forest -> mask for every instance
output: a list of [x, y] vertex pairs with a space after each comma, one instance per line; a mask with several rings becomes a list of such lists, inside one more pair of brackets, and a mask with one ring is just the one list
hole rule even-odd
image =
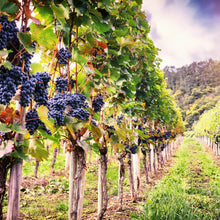
[[198, 121], [202, 113], [213, 108], [217, 103], [220, 99], [220, 61], [210, 59], [206, 61], [194, 62], [189, 65], [184, 66], [179, 68], [175, 68], [174, 66], [167, 66], [164, 68], [164, 72], [167, 83], [167, 87], [172, 90], [173, 95], [174, 94], [176, 103], [181, 109], [182, 116], [184, 121], [185, 121], [185, 125], [188, 130], [191, 130], [194, 123]]
[[[149, 36], [150, 26], [140, 0], [121, 1], [115, 0], [98, 0], [94, 1], [74, 0], [1, 0], [0, 5], [0, 190], [0, 220], [37, 219], [67, 219], [71, 220], [92, 219], [179, 219], [218, 219], [220, 211], [219, 203], [220, 171], [218, 166], [220, 134], [219, 85], [218, 62], [211, 59], [207, 62], [194, 63], [181, 68], [169, 67], [161, 70], [158, 50]], [[213, 98], [208, 102], [208, 96]], [[189, 129], [194, 135], [189, 135]]]

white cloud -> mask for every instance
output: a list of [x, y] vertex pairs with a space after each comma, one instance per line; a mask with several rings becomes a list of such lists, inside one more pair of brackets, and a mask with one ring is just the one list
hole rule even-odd
[[220, 59], [220, 30], [218, 26], [219, 22], [214, 23], [209, 26], [205, 25], [204, 20], [199, 20], [196, 16], [196, 9], [188, 6], [189, 0], [153, 0], [143, 0], [143, 8], [150, 16], [150, 24], [151, 28], [150, 37], [154, 43], [157, 48], [161, 49], [159, 56], [163, 61], [161, 65], [162, 69], [166, 65], [174, 65], [177, 67], [188, 64], [192, 63], [194, 61], [198, 61], [207, 60], [210, 58], [216, 59]]

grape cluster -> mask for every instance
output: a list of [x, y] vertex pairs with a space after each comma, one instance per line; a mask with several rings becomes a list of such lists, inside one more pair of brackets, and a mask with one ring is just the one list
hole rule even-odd
[[7, 45], [9, 42], [13, 42], [12, 39], [16, 36], [18, 31], [19, 31], [16, 25], [15, 21], [8, 21], [8, 20], [7, 16], [3, 15], [1, 15], [0, 18], [0, 27], [1, 25], [0, 34], [0, 50], [5, 49]]
[[48, 84], [51, 78], [48, 73], [44, 72], [38, 73], [40, 72], [37, 72], [36, 77], [36, 86], [34, 92], [34, 99], [37, 103], [39, 105], [47, 105], [48, 103]]
[[37, 112], [36, 109], [35, 109], [28, 111], [25, 118], [25, 126], [27, 130], [28, 130], [31, 135], [33, 135], [36, 130], [37, 130], [38, 126], [42, 126], [40, 125], [44, 126], [43, 122], [40, 120]]
[[[22, 54], [21, 52], [21, 64], [24, 60], [25, 65], [24, 66], [24, 72], [28, 72], [30, 68], [31, 63], [31, 59], [32, 59], [34, 53], [31, 54], [26, 51], [26, 48], [25, 50], [22, 44], [20, 51], [21, 49]], [[32, 48], [36, 48], [36, 46], [35, 42], [32, 42], [31, 45]]]
[[162, 152], [163, 151], [165, 147], [165, 146], [164, 142], [161, 147]]
[[107, 130], [109, 138], [113, 135], [114, 135], [115, 128], [113, 127], [115, 126], [107, 126]]
[[125, 150], [129, 151], [133, 154], [136, 154], [137, 145], [132, 145], [129, 149], [129, 145], [126, 145]]
[[0, 103], [5, 105], [9, 103], [15, 94], [18, 87], [21, 83], [22, 82], [22, 78], [23, 72], [22, 72], [20, 67], [14, 66], [12, 66], [11, 70], [10, 70], [3, 66], [1, 66], [0, 69]]
[[122, 123], [123, 115], [122, 113], [121, 115], [117, 117], [117, 124], [120, 128], [121, 121]]
[[33, 97], [34, 89], [35, 91], [36, 81], [37, 81], [35, 75], [30, 75], [29, 78], [27, 74], [26, 73], [23, 77], [22, 82], [21, 92], [21, 96], [19, 102], [21, 106], [25, 107], [29, 106], [31, 99]]
[[94, 112], [98, 112], [102, 110], [101, 109], [105, 103], [101, 94], [100, 94], [92, 101], [92, 105]]
[[84, 120], [89, 118], [90, 115], [88, 111], [82, 108], [79, 108], [75, 109], [71, 109], [69, 113], [68, 114], [69, 116], [74, 117], [80, 120]]
[[48, 115], [49, 117], [54, 119], [56, 125], [60, 126], [64, 124], [64, 112], [66, 107], [66, 103], [64, 95], [60, 93], [56, 93], [52, 99], [50, 100], [49, 105], [49, 110]]
[[67, 78], [57, 77], [56, 80], [55, 84], [56, 90], [60, 93], [65, 92], [67, 89], [68, 79]]
[[68, 93], [66, 96], [66, 105], [71, 107], [71, 109], [68, 114], [68, 116], [74, 117], [80, 120], [88, 119], [90, 115], [88, 111], [83, 108], [85, 108], [89, 105], [88, 104], [86, 101], [86, 96], [80, 93], [73, 93], [75, 94]]
[[52, 135], [52, 134], [48, 128], [47, 129], [45, 125], [39, 118], [39, 116], [36, 110], [37, 109], [33, 109], [29, 111], [28, 111], [25, 117], [25, 126], [27, 130], [28, 130], [31, 135], [33, 135], [35, 131], [36, 131], [39, 126], [41, 126], [44, 131], [46, 131], [47, 134]]
[[86, 101], [86, 96], [80, 93], [75, 93], [73, 94], [70, 93], [66, 94], [66, 105], [68, 105], [72, 107], [74, 109], [80, 108], [83, 107], [85, 108], [88, 107], [88, 103]]
[[69, 60], [72, 56], [71, 53], [68, 49], [68, 47], [64, 47], [66, 48], [61, 48], [58, 52], [57, 58], [59, 63], [62, 64], [66, 65], [68, 62], [68, 58]]

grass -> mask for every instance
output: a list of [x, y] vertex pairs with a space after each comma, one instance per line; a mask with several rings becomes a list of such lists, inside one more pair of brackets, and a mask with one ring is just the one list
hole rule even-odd
[[204, 219], [211, 220], [220, 219], [220, 169], [214, 165], [210, 156], [206, 154], [201, 146], [192, 139], [187, 138], [183, 143], [182, 146], [178, 151], [175, 158], [175, 165], [169, 170], [169, 174], [167, 175], [159, 181], [155, 188], [147, 193], [147, 201], [144, 207], [144, 212], [140, 214], [134, 214], [130, 216], [136, 219], [153, 220], [161, 219], [159, 220], [197, 220]]
[[[31, 219], [68, 219], [68, 200], [69, 186], [68, 171], [64, 171], [65, 163], [65, 154], [62, 154], [63, 151], [61, 146], [61, 153], [57, 155], [55, 166], [54, 165], [55, 174], [50, 174], [50, 167], [53, 156], [53, 149], [50, 149], [49, 160], [41, 161], [38, 170], [38, 179], [34, 178], [35, 159], [23, 163], [23, 179], [21, 189], [20, 212], [22, 220]], [[97, 211], [98, 190], [97, 186], [98, 182], [98, 170], [97, 157], [95, 153], [92, 153], [91, 159], [92, 163], [87, 165], [85, 192], [83, 203], [83, 215]], [[118, 163], [115, 159], [114, 162], [108, 162], [107, 179], [108, 195], [113, 196], [118, 194]], [[5, 195], [3, 212], [6, 216], [7, 208], [7, 195]], [[129, 191], [129, 186], [127, 176], [126, 174], [124, 191]], [[89, 157], [89, 151], [87, 156]]]

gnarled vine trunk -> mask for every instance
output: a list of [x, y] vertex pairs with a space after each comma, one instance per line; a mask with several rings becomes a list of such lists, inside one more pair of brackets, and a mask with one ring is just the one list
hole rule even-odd
[[137, 198], [137, 194], [135, 190], [134, 183], [133, 171], [132, 166], [133, 168], [132, 163], [131, 154], [129, 151], [127, 154], [128, 171], [128, 175], [130, 184], [131, 192], [132, 202], [136, 202]]
[[148, 169], [146, 159], [146, 150], [144, 149], [142, 149], [143, 158], [142, 159], [145, 176], [146, 182], [147, 184], [149, 181], [148, 173]]
[[36, 158], [36, 161], [34, 173], [34, 177], [37, 178], [38, 168], [40, 164], [40, 163]]
[[[20, 193], [20, 190], [22, 178], [22, 167], [23, 161], [20, 159], [12, 162], [12, 165], [10, 171], [9, 183], [8, 198], [7, 216], [7, 220], [17, 220], [19, 216]], [[20, 111], [21, 115], [20, 121], [21, 125], [21, 126], [24, 130], [25, 121], [25, 118], [26, 110], [21, 107], [17, 102], [16, 105], [16, 109]], [[16, 133], [15, 138], [17, 142], [17, 143], [25, 141], [24, 140], [24, 135], [19, 133]], [[19, 146], [19, 148], [22, 148], [22, 146]]]
[[99, 165], [99, 169], [98, 188], [98, 218], [96, 219], [100, 220], [103, 218], [105, 211], [106, 213], [108, 203], [107, 186], [107, 180], [106, 176], [107, 170], [107, 148], [106, 143], [104, 138], [102, 147], [103, 148], [99, 149], [100, 153]]
[[118, 187], [118, 192], [119, 206], [118, 211], [122, 211], [123, 199], [123, 185], [125, 177], [125, 167], [124, 162], [123, 160], [126, 155], [126, 151], [125, 151], [120, 155], [118, 156], [119, 164], [119, 172]]
[[3, 158], [0, 158], [0, 220], [4, 219], [3, 218], [3, 213], [2, 211], [3, 207], [3, 203], [6, 187], [6, 182], [7, 174], [9, 167], [10, 163], [10, 159], [7, 157]]
[[51, 169], [51, 173], [52, 173], [56, 172], [54, 170], [54, 166], [56, 161], [57, 153], [58, 149], [56, 148], [54, 148], [53, 159], [52, 158]]
[[69, 182], [69, 220], [80, 220], [82, 215], [83, 202], [84, 194], [85, 183], [86, 163], [86, 150], [75, 141], [75, 143], [72, 139], [73, 149], [70, 155], [70, 161]]

